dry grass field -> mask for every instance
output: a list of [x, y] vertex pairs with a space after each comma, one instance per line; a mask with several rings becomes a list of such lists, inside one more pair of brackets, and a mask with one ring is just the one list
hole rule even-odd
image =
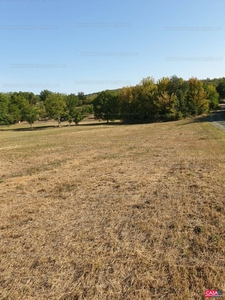
[[107, 125], [103, 123], [87, 126], [76, 126], [28, 131], [13, 131], [13, 126], [0, 133], [0, 300], [43, 300], [47, 299], [66, 300], [108, 300], [205, 299], [205, 289], [219, 289], [225, 291], [225, 133], [204, 120], [185, 119], [181, 121], [155, 124], [133, 125]]

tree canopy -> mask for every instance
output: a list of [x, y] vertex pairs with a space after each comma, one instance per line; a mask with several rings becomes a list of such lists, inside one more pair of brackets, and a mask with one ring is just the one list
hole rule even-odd
[[45, 100], [45, 105], [46, 111], [49, 117], [58, 121], [58, 126], [60, 126], [61, 118], [64, 112], [65, 112], [66, 104], [65, 100], [61, 94], [57, 93], [51, 93], [53, 94], [49, 94]]
[[219, 101], [225, 100], [225, 78], [220, 78], [200, 80], [196, 78], [192, 78], [185, 80], [175, 75], [171, 77], [163, 77], [156, 82], [153, 77], [147, 77], [142, 79], [140, 83], [134, 86], [130, 86], [115, 90], [106, 90], [92, 94], [86, 95], [82, 92], [75, 94], [68, 94], [57, 93], [47, 90], [41, 91], [39, 95], [29, 92], [0, 93], [0, 125], [16, 123], [20, 121], [27, 121], [31, 127], [34, 122], [41, 118], [57, 120], [59, 127], [62, 120], [77, 124], [87, 115], [93, 113], [96, 119], [108, 121], [120, 120], [124, 122], [146, 122], [175, 120], [189, 116], [195, 116], [203, 114], [217, 108]]
[[95, 100], [93, 102], [94, 114], [96, 119], [100, 119], [108, 121], [107, 122], [115, 120], [117, 117], [118, 119], [118, 111], [119, 107], [118, 102], [118, 97], [115, 92], [107, 90], [102, 92], [95, 98]]

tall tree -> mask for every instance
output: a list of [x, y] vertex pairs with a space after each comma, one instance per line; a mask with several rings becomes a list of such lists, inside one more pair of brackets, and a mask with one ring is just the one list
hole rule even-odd
[[206, 85], [205, 88], [205, 90], [207, 94], [207, 99], [209, 99], [209, 107], [210, 109], [214, 109], [218, 107], [219, 101], [219, 94], [217, 92], [216, 88], [212, 85]]
[[54, 119], [58, 121], [58, 127], [60, 127], [61, 120], [61, 116], [64, 114], [66, 106], [66, 103], [65, 98], [61, 95], [63, 94], [55, 93], [51, 93], [53, 94], [49, 94], [45, 100], [45, 106], [48, 117]]
[[29, 122], [31, 129], [33, 124], [38, 118], [39, 113], [38, 109], [38, 106], [33, 104], [27, 103], [27, 107], [26, 105], [23, 109], [24, 120], [28, 122], [28, 124]]
[[177, 97], [175, 94], [169, 95], [170, 94], [166, 91], [158, 94], [157, 99], [158, 97], [159, 111], [160, 119], [167, 121], [180, 119], [181, 117], [177, 108], [178, 106], [178, 102]]
[[38, 97], [40, 97], [40, 101], [45, 101], [48, 96], [54, 93], [48, 90], [44, 90], [40, 92], [40, 96]]
[[216, 88], [217, 92], [219, 93], [220, 99], [225, 99], [225, 80], [224, 80], [220, 82], [219, 82], [218, 86]]
[[11, 97], [9, 106], [9, 110], [12, 120], [13, 123], [20, 121], [24, 121], [25, 119], [24, 113], [25, 109], [29, 102], [28, 101], [25, 94], [22, 92], [16, 92], [11, 95]]
[[140, 122], [154, 120], [157, 116], [158, 110], [159, 112], [156, 94], [157, 90], [157, 87], [153, 78], [152, 77], [148, 77], [143, 79], [138, 85], [131, 87], [126, 87], [122, 89], [119, 93], [120, 113], [122, 120], [126, 122]]
[[163, 94], [163, 93], [168, 92], [170, 80], [168, 77], [164, 77], [160, 79], [159, 79], [157, 83], [158, 93], [158, 95]]
[[10, 96], [7, 94], [0, 93], [0, 125], [6, 125], [10, 124], [10, 120], [9, 109]]
[[79, 108], [75, 108], [75, 110], [73, 112], [73, 119], [76, 125], [78, 125], [79, 122], [82, 121], [82, 120], [84, 117], [82, 109], [82, 107], [77, 107]]
[[120, 91], [118, 96], [119, 100], [119, 111], [120, 119], [126, 122], [130, 121], [134, 119], [134, 102], [133, 87], [123, 87]]
[[118, 116], [119, 108], [118, 97], [116, 93], [112, 91], [107, 90], [100, 93], [93, 102], [93, 106], [95, 118], [98, 119], [106, 120], [107, 122], [115, 120]]
[[67, 112], [69, 117], [73, 117], [74, 113], [75, 110], [79, 102], [78, 97], [74, 94], [70, 94], [65, 97]]
[[187, 104], [189, 113], [190, 115], [194, 116], [202, 114], [208, 112], [209, 106], [209, 104], [207, 100], [207, 95], [204, 89], [203, 84], [201, 81], [196, 78], [190, 78], [188, 82], [188, 83]]
[[179, 78], [175, 75], [171, 77], [167, 87], [167, 90], [170, 96], [173, 94], [176, 95], [178, 103], [177, 104], [177, 109], [181, 117], [186, 117], [188, 114], [187, 100], [188, 86], [188, 82], [185, 81], [181, 78]]
[[135, 109], [139, 120], [142, 121], [151, 121], [158, 117], [159, 108], [157, 98], [157, 86], [153, 77], [147, 77], [142, 80], [140, 84], [135, 86], [133, 92], [134, 90], [134, 100], [136, 103], [136, 107]]

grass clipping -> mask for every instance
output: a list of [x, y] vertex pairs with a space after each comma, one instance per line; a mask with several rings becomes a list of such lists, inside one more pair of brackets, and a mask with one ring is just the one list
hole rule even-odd
[[225, 160], [225, 133], [205, 122], [195, 122], [183, 120], [177, 122], [141, 125], [113, 125], [83, 126], [28, 132], [3, 132], [0, 138], [0, 153], [1, 157], [0, 172], [0, 299], [42, 299], [75, 300], [88, 299], [92, 300], [121, 299], [204, 299], [205, 289], [216, 289], [225, 290], [225, 200], [224, 196]]

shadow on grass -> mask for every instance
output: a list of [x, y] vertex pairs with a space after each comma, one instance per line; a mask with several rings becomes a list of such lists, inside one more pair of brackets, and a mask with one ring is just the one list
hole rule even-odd
[[76, 124], [68, 125], [61, 125], [60, 127], [52, 125], [35, 126], [31, 128], [30, 127], [16, 128], [10, 128], [10, 126], [7, 128], [1, 128], [0, 126], [0, 131], [10, 131], [21, 132], [30, 131], [28, 132], [39, 131], [49, 129], [56, 129], [73, 127], [74, 128], [78, 127], [77, 128], [85, 126], [91, 126], [89, 127], [96, 126], [111, 126], [126, 125], [121, 122], [117, 121], [119, 122], [112, 122], [106, 123], [108, 122], [102, 123], [104, 122], [94, 123], [87, 123], [75, 125]]
[[98, 122], [100, 123], [95, 122], [91, 123], [92, 122], [88, 123], [81, 123], [77, 125], [75, 125], [76, 127], [91, 126], [103, 126], [101, 125], [108, 126], [114, 126], [123, 125], [125, 124], [119, 121], [114, 121], [116, 122], [108, 122], [110, 123], [104, 122]]
[[75, 128], [83, 127], [104, 126], [119, 126], [124, 125], [122, 126], [128, 125], [132, 125], [145, 124], [148, 122], [144, 123], [125, 123], [118, 121], [114, 121], [116, 122], [108, 122], [110, 123], [104, 122], [98, 122], [100, 123], [95, 122], [85, 123], [81, 123], [77, 125], [74, 124], [70, 125], [61, 125], [60, 127], [52, 125], [48, 125], [38, 126], [30, 128], [31, 127], [15, 128], [10, 128], [10, 125], [9, 128], [2, 128], [2, 130], [0, 126], [0, 131], [4, 131], [5, 132], [9, 131], [20, 132], [31, 132], [44, 130], [51, 129], [70, 128], [70, 127]]
[[[73, 124], [69, 125], [62, 125], [59, 127], [55, 125], [51, 125], [35, 126], [31, 128], [30, 127], [16, 128], [10, 128], [10, 126], [7, 128], [2, 128], [2, 130], [0, 126], [0, 131], [8, 131], [23, 132], [28, 131], [30, 132], [35, 131], [39, 131], [49, 129], [55, 129], [72, 127], [75, 128], [83, 127], [104, 126], [126, 126], [148, 124], [158, 123], [165, 124], [167, 123], [167, 121], [161, 121], [157, 121], [135, 122], [124, 122], [120, 121], [108, 122], [96, 122], [81, 123], [77, 125]], [[187, 125], [193, 123], [205, 122], [220, 121], [225, 121], [225, 110], [217, 110], [210, 113], [212, 114], [193, 117], [189, 117], [187, 118], [187, 122], [182, 123], [184, 124], [179, 124], [180, 126]], [[173, 122], [174, 121], [169, 121], [169, 122]]]
[[1, 129], [0, 127], [0, 131], [17, 131], [15, 132], [20, 131], [18, 132], [23, 131], [36, 131], [43, 130], [51, 128], [55, 128], [57, 127], [50, 125], [52, 126], [48, 125], [46, 127], [46, 125], [44, 126], [33, 127], [31, 128], [29, 127], [25, 128], [27, 127], [19, 128], [9, 128], [5, 129], [7, 128]]

